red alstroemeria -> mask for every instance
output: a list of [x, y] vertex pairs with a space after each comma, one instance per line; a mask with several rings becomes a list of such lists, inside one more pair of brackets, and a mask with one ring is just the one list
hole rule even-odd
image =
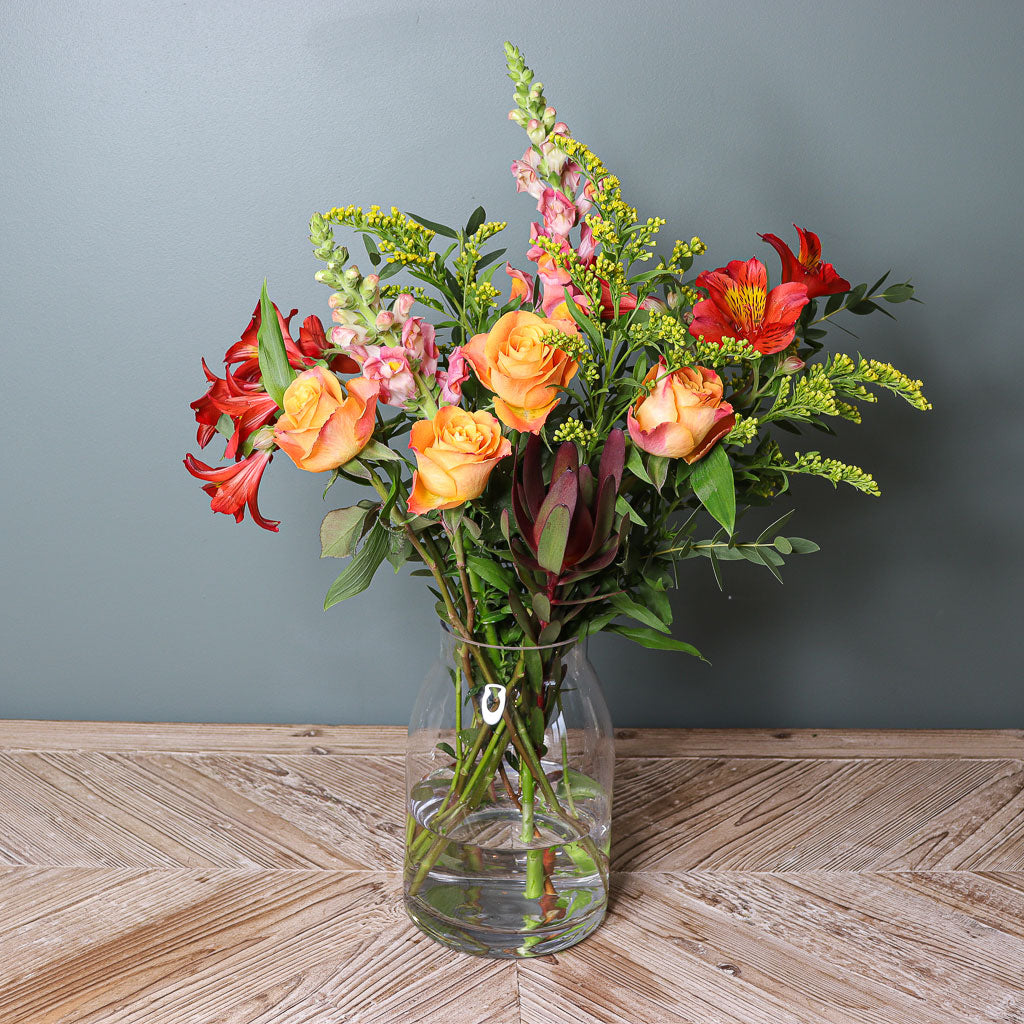
[[637, 305], [637, 299], [634, 294], [629, 293], [619, 296], [617, 312], [613, 304], [610, 287], [607, 281], [601, 279], [601, 304], [600, 311], [602, 320], [611, 320], [635, 309]]
[[227, 369], [225, 378], [218, 378], [203, 360], [202, 365], [211, 387], [202, 397], [191, 404], [198, 422], [197, 441], [204, 448], [214, 436], [221, 415], [226, 415], [234, 422], [235, 430], [229, 441], [225, 453], [225, 458], [238, 458], [241, 449], [252, 432], [271, 421], [278, 410], [277, 403], [262, 388], [257, 382], [239, 380]]
[[198, 424], [197, 439], [200, 448], [205, 448], [216, 433], [216, 428], [223, 411], [218, 403], [226, 396], [226, 380], [218, 377], [209, 369], [204, 358], [201, 365], [210, 384], [209, 388], [205, 394], [190, 404]]
[[806, 286], [800, 283], [783, 283], [768, 291], [768, 279], [765, 265], [755, 258], [745, 261], [731, 261], [726, 268], [703, 272], [696, 279], [696, 285], [708, 290], [709, 298], [696, 303], [693, 310], [694, 319], [688, 331], [694, 336], [721, 345], [723, 337], [747, 340], [755, 349], [764, 354], [776, 353], [786, 348], [795, 337], [795, 326], [802, 310], [809, 300]]
[[258, 489], [264, 470], [273, 457], [271, 451], [254, 451], [250, 456], [239, 462], [220, 468], [213, 468], [201, 462], [190, 454], [185, 455], [184, 464], [189, 473], [198, 479], [209, 481], [202, 488], [211, 498], [211, 511], [234, 515], [237, 523], [242, 521], [247, 506], [256, 525], [273, 532], [278, 532], [279, 521], [269, 521], [262, 516], [257, 505]]
[[[224, 357], [225, 364], [230, 365], [238, 364], [234, 371], [236, 378], [252, 381], [260, 379], [260, 371], [258, 359], [258, 332], [261, 325], [261, 306], [257, 303], [249, 324], [242, 334], [240, 340], [229, 348]], [[298, 310], [293, 308], [286, 319], [281, 313], [274, 303], [290, 364], [294, 369], [305, 369], [313, 364], [317, 359], [304, 353], [297, 347], [290, 334], [290, 321], [297, 314]]]
[[[304, 321], [300, 330], [297, 347], [300, 352], [312, 360], [326, 359], [325, 350], [330, 347], [322, 321], [316, 315], [310, 315]], [[338, 354], [328, 359], [328, 367], [338, 374], [356, 374], [360, 372], [359, 364], [349, 356], [344, 354]]]
[[799, 255], [794, 255], [789, 246], [774, 234], [759, 234], [760, 238], [774, 247], [779, 254], [782, 264], [782, 282], [787, 283], [799, 283], [806, 286], [808, 298], [848, 292], [851, 288], [850, 282], [840, 277], [832, 265], [822, 261], [820, 241], [818, 235], [794, 225], [800, 237]]

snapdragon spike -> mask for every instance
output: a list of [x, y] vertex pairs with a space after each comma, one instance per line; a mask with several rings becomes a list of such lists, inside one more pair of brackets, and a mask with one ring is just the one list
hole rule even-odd
[[556, 453], [549, 476], [545, 479], [541, 458], [542, 444], [537, 435], [531, 436], [515, 475], [512, 490], [512, 511], [518, 535], [509, 535], [509, 541], [517, 566], [529, 572], [545, 572], [548, 593], [551, 597], [558, 586], [574, 582], [607, 567], [615, 558], [626, 527], [626, 516], [616, 519], [615, 506], [622, 477], [625, 455], [624, 433], [617, 428], [611, 432], [605, 444], [596, 478], [589, 465], [580, 465], [577, 445], [570, 441], [564, 442]]
[[274, 532], [278, 531], [279, 521], [269, 521], [260, 514], [257, 501], [259, 485], [263, 474], [272, 457], [271, 451], [254, 451], [251, 455], [239, 462], [220, 468], [212, 468], [188, 453], [185, 458], [184, 464], [188, 472], [198, 479], [208, 481], [202, 488], [211, 498], [211, 511], [234, 515], [236, 522], [241, 522], [247, 507], [254, 522], [264, 529]]

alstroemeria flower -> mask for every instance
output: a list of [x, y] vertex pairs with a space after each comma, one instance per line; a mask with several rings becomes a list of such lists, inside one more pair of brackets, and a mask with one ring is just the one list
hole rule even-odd
[[437, 371], [436, 378], [440, 387], [443, 400], [452, 405], [459, 405], [462, 397], [462, 385], [470, 376], [470, 365], [464, 354], [463, 347], [455, 347], [448, 357], [447, 371]]
[[253, 432], [273, 419], [278, 409], [277, 403], [262, 388], [258, 382], [239, 380], [226, 368], [226, 378], [217, 378], [203, 359], [202, 366], [210, 386], [207, 392], [189, 406], [194, 410], [198, 426], [197, 441], [202, 449], [212, 440], [221, 416], [226, 415], [234, 422], [235, 430], [228, 443], [225, 453], [225, 458], [238, 458], [242, 447]]
[[[310, 315], [303, 321], [296, 346], [301, 353], [313, 360], [326, 359], [325, 351], [329, 346], [323, 323], [316, 315]], [[328, 359], [329, 368], [339, 374], [359, 373], [359, 364], [347, 354], [336, 354]]]
[[436, 370], [439, 353], [435, 340], [435, 327], [429, 323], [424, 322], [422, 317], [416, 316], [407, 318], [402, 327], [402, 346], [405, 350], [409, 359], [417, 364], [416, 368], [419, 373], [426, 378], [433, 376]]
[[208, 481], [202, 488], [211, 498], [211, 511], [234, 515], [236, 522], [242, 521], [247, 506], [256, 525], [273, 532], [278, 532], [279, 521], [269, 521], [260, 514], [257, 502], [259, 485], [264, 471], [272, 458], [271, 451], [254, 451], [250, 456], [239, 462], [220, 468], [212, 468], [189, 454], [185, 457], [184, 464], [189, 473], [199, 479]]
[[401, 407], [417, 395], [416, 379], [409, 364], [408, 352], [402, 347], [385, 347], [370, 345], [365, 348], [366, 355], [362, 368], [363, 376], [379, 385], [379, 399], [386, 404]]
[[[258, 334], [262, 320], [260, 303], [258, 301], [249, 324], [241, 336], [240, 341], [231, 346], [225, 354], [224, 361], [227, 366], [237, 365], [234, 370], [235, 377], [242, 380], [257, 380], [261, 377], [258, 359]], [[290, 334], [290, 321], [298, 313], [297, 309], [292, 309], [288, 316], [284, 317], [277, 306], [272, 304], [277, 315], [290, 365], [296, 369], [303, 369], [313, 364], [316, 359], [305, 354], [297, 347]]]
[[820, 241], [818, 235], [794, 225], [800, 238], [799, 255], [794, 255], [789, 246], [774, 234], [760, 234], [759, 237], [773, 246], [779, 254], [782, 264], [782, 282], [787, 283], [794, 282], [806, 285], [808, 298], [812, 299], [820, 296], [844, 293], [851, 289], [850, 282], [840, 277], [832, 265], [822, 261]]
[[688, 331], [694, 336], [721, 345], [723, 337], [744, 339], [762, 354], [773, 354], [786, 348], [794, 340], [796, 323], [802, 310], [809, 300], [806, 287], [798, 283], [783, 283], [768, 291], [767, 269], [757, 258], [746, 261], [731, 261], [726, 268], [703, 272], [696, 279], [696, 286], [708, 289], [709, 298], [696, 303], [693, 310], [694, 318]]

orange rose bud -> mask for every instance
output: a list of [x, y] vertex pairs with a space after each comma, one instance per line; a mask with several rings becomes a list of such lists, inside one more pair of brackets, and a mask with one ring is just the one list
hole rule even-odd
[[379, 385], [360, 376], [350, 379], [344, 387], [334, 373], [319, 366], [314, 366], [296, 377], [286, 389], [283, 400], [284, 411], [277, 421], [274, 430], [274, 441], [300, 469], [315, 472], [333, 469], [355, 458], [366, 445], [372, 436]]
[[423, 514], [432, 510], [452, 508], [478, 496], [483, 492], [490, 474], [497, 462], [512, 453], [510, 441], [502, 436], [500, 423], [487, 411], [469, 412], [457, 406], [445, 406], [430, 420], [419, 421], [413, 425], [409, 447], [415, 452], [418, 468], [413, 477], [413, 489], [408, 501], [408, 510], [414, 514]]
[[732, 406], [723, 401], [723, 381], [714, 371], [703, 367], [682, 367], [667, 374], [667, 365], [663, 357], [644, 379], [644, 384], [653, 385], [649, 393], [640, 397], [627, 413], [627, 424], [631, 438], [637, 446], [653, 454], [673, 458], [682, 458], [688, 463], [699, 461], [734, 426], [736, 418]]
[[502, 316], [488, 334], [478, 334], [462, 349], [482, 384], [495, 395], [494, 410], [499, 419], [510, 428], [525, 432], [539, 433], [548, 415], [562, 397], [559, 388], [566, 387], [578, 370], [578, 364], [564, 352], [540, 341], [545, 333], [556, 330], [568, 335], [578, 335], [576, 324], [570, 319], [549, 319], [528, 311], [512, 311]]

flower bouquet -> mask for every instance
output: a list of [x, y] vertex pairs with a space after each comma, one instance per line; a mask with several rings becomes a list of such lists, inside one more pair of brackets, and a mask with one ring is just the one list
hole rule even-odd
[[[598, 927], [606, 907], [613, 751], [610, 721], [586, 649], [586, 637], [606, 630], [647, 647], [700, 656], [694, 645], [672, 636], [668, 593], [684, 560], [706, 558], [721, 586], [721, 562], [746, 560], [778, 577], [786, 557], [816, 551], [811, 541], [782, 532], [792, 510], [755, 532], [739, 528], [747, 512], [788, 496], [789, 478], [802, 473], [878, 495], [869, 473], [814, 450], [786, 451], [775, 436], [855, 421], [881, 388], [927, 410], [920, 384], [885, 362], [823, 351], [826, 332], [843, 315], [863, 316], [914, 298], [909, 282], [850, 285], [822, 256], [818, 235], [798, 227], [798, 252], [773, 233], [760, 236], [782, 260], [779, 284], [757, 256], [688, 276], [706, 246], [697, 236], [655, 251], [662, 218], [643, 219], [622, 197], [619, 179], [558, 118], [517, 48], [505, 44], [516, 104], [509, 117], [526, 132], [530, 145], [511, 166], [517, 190], [534, 200], [540, 215], [517, 267], [491, 241], [507, 226], [477, 209], [460, 228], [409, 213], [345, 206], [312, 215], [310, 231], [334, 326], [311, 314], [297, 329], [263, 291], [247, 329], [225, 355], [222, 378], [203, 364], [210, 388], [194, 404], [200, 448], [223, 434], [226, 464], [215, 468], [188, 454], [184, 464], [204, 485], [213, 509], [276, 531], [256, 501], [263, 472], [279, 452], [304, 470], [350, 481], [368, 488], [368, 498], [327, 513], [321, 528], [322, 555], [348, 560], [324, 600], [326, 609], [365, 590], [384, 561], [428, 578], [442, 628], [441, 658], [421, 691], [410, 725], [405, 890], [408, 912], [423, 930], [452, 947], [493, 956], [541, 955], [567, 947]], [[334, 237], [338, 228], [361, 238], [372, 272], [364, 274]]]

